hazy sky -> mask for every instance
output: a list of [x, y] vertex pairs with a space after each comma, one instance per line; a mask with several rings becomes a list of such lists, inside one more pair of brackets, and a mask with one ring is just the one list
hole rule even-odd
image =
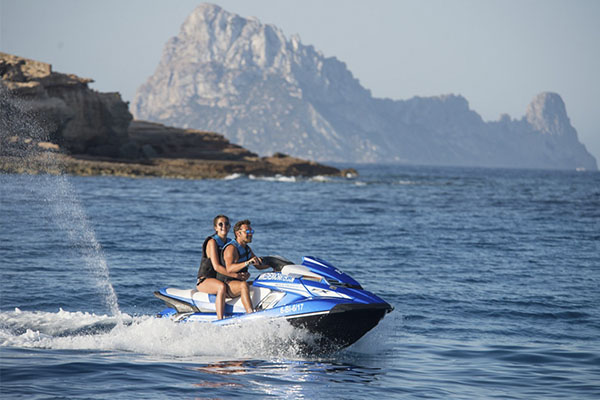
[[[356, 78], [377, 97], [397, 99], [453, 93], [466, 96], [471, 108], [487, 120], [497, 120], [502, 112], [521, 119], [533, 97], [543, 91], [557, 92], [562, 96], [572, 123], [586, 147], [600, 161], [600, 0], [234, 0], [211, 2], [245, 17], [255, 16], [262, 22], [279, 26], [286, 35], [299, 34], [304, 44], [312, 44], [326, 56], [334, 56], [345, 62]], [[55, 71], [70, 73], [95, 79], [94, 88], [101, 91], [119, 91], [125, 100], [132, 100], [136, 90], [153, 72], [159, 62], [165, 42], [177, 33], [187, 15], [201, 2], [188, 0], [0, 0], [0, 51], [51, 63]]]

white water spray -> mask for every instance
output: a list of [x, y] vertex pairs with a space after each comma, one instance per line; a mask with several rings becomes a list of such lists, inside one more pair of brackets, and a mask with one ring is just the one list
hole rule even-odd
[[49, 205], [52, 209], [55, 221], [60, 228], [66, 232], [73, 246], [79, 250], [86, 268], [95, 279], [98, 288], [106, 305], [113, 316], [119, 318], [120, 312], [118, 305], [118, 298], [110, 280], [109, 268], [101, 246], [97, 239], [94, 231], [90, 225], [82, 205], [74, 189], [64, 174], [57, 176], [46, 176], [47, 183], [45, 193]]
[[122, 313], [123, 323], [119, 325], [115, 317], [90, 313], [63, 311], [56, 312], [24, 311], [18, 310], [0, 313], [0, 342], [0, 346], [10, 346], [24, 348], [37, 348], [127, 352], [161, 358], [177, 359], [205, 357], [218, 358], [266, 358], [279, 357], [294, 358], [299, 356], [302, 352], [301, 342], [305, 342], [313, 337], [306, 331], [294, 327], [284, 320], [252, 321], [239, 325], [221, 326], [209, 323], [183, 323], [177, 324], [166, 318], [162, 319], [149, 316], [130, 316]]
[[[105, 303], [112, 315], [117, 318], [118, 323], [122, 323], [116, 293], [110, 281], [109, 270], [102, 248], [90, 224], [80, 201], [67, 176], [62, 173], [56, 176], [48, 175], [44, 176], [44, 184], [33, 189], [39, 192], [39, 197], [47, 202], [57, 225], [66, 232], [73, 246], [79, 250], [87, 270], [92, 275]], [[7, 155], [25, 164], [34, 158], [50, 171], [62, 171], [61, 165], [55, 154], [39, 150], [35, 143], [48, 141], [47, 129], [32, 115], [27, 112], [27, 108], [23, 102], [13, 96], [0, 83], [0, 155]]]

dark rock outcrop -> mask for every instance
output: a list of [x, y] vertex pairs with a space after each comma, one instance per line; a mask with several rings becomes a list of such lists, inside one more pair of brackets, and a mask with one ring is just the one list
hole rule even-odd
[[580, 142], [567, 116], [563, 102], [557, 94], [543, 93], [533, 101], [523, 119], [502, 118], [498, 121], [486, 122], [472, 110], [464, 96], [450, 95], [402, 100], [377, 99], [355, 79], [344, 63], [333, 57], [325, 57], [311, 46], [303, 45], [297, 36], [287, 39], [278, 27], [228, 12], [215, 5], [203, 4], [196, 8], [183, 23], [179, 34], [166, 43], [162, 58], [155, 72], [138, 90], [131, 107], [136, 118], [185, 127], [218, 131], [234, 142], [262, 155], [283, 151], [292, 155], [322, 161], [363, 162], [394, 162], [415, 164], [569, 169], [582, 168], [597, 170], [596, 161]]
[[[19, 105], [28, 116], [39, 121], [48, 140], [58, 144], [72, 154], [94, 154], [117, 157], [120, 146], [127, 141], [127, 130], [132, 117], [125, 102], [118, 93], [100, 93], [89, 88], [88, 84], [94, 80], [53, 72], [50, 64], [6, 54], [0, 52], [0, 75], [4, 86], [16, 97], [20, 99]], [[38, 135], [43, 133], [33, 132]]]
[[355, 173], [284, 155], [273, 157], [262, 157], [230, 142], [220, 134], [187, 129], [181, 129], [143, 121], [133, 121], [127, 106], [118, 93], [100, 93], [87, 87], [92, 80], [54, 72], [49, 64], [0, 53], [0, 163], [0, 172], [33, 173], [39, 172], [58, 173], [62, 171], [79, 175], [106, 175], [174, 177], [195, 179], [208, 178], [221, 178], [233, 173], [273, 176], [278, 174], [307, 176]]

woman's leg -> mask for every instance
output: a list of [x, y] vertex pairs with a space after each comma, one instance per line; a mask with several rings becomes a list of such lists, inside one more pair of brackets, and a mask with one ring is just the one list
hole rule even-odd
[[221, 281], [214, 278], [207, 278], [195, 287], [199, 291], [210, 294], [216, 294], [215, 306], [218, 319], [223, 319], [225, 306], [225, 297], [227, 289], [227, 285]]
[[233, 280], [228, 282], [229, 291], [234, 297], [241, 296], [241, 300], [244, 307], [247, 313], [252, 313], [253, 311], [251, 300], [249, 294], [249, 290], [248, 283], [245, 281]]

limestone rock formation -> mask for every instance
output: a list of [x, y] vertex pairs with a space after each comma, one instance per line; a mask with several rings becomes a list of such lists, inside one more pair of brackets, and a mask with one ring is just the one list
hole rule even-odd
[[[27, 128], [27, 135], [44, 135], [49, 140], [59, 144], [71, 153], [92, 153], [111, 156], [118, 156], [119, 148], [126, 142], [128, 126], [132, 119], [127, 103], [123, 102], [119, 93], [98, 93], [87, 86], [93, 80], [78, 77], [74, 75], [53, 72], [50, 64], [22, 58], [0, 52], [0, 81], [13, 96], [19, 99], [19, 107], [42, 124], [45, 133]], [[10, 118], [4, 110], [2, 120]], [[20, 125], [13, 122], [13, 126]]]
[[162, 58], [155, 72], [138, 90], [131, 107], [135, 117], [175, 126], [220, 132], [232, 141], [264, 156], [281, 150], [292, 155], [322, 161], [365, 162], [396, 162], [417, 164], [574, 169], [578, 168], [597, 169], [596, 161], [578, 140], [559, 95], [545, 92], [533, 100], [524, 119], [516, 120], [504, 115], [499, 121], [486, 122], [472, 110], [464, 97], [455, 95], [395, 100], [373, 98], [369, 90], [363, 87], [342, 62], [333, 57], [325, 57], [311, 46], [303, 45], [297, 35], [287, 39], [277, 26], [261, 24], [256, 18], [244, 18], [207, 3], [196, 8], [183, 24], [179, 34], [166, 43]]
[[561, 97], [555, 93], [541, 93], [531, 102], [527, 108], [526, 117], [527, 121], [533, 129], [547, 135], [558, 136], [566, 136], [573, 140], [577, 140], [576, 133], [571, 125], [567, 114], [565, 105]]
[[283, 175], [290, 176], [340, 175], [355, 174], [353, 170], [344, 171], [331, 167], [281, 154], [271, 157], [261, 157], [215, 133], [176, 128], [144, 121], [133, 121], [127, 107], [118, 93], [99, 93], [88, 88], [89, 79], [53, 72], [49, 64], [0, 53], [0, 172], [17, 173], [68, 173], [80, 175], [152, 176], [196, 179], [207, 178], [221, 178], [234, 173], [263, 176]]

